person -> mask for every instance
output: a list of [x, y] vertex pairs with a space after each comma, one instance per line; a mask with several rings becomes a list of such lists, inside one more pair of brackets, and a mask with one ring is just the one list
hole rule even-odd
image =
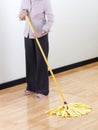
[[27, 22], [26, 23], [24, 31], [24, 37], [25, 49], [26, 67], [26, 78], [27, 86], [25, 92], [26, 95], [30, 94], [35, 93], [37, 98], [41, 98], [47, 96], [49, 93], [49, 85], [48, 72], [48, 68], [38, 47], [36, 43], [36, 39], [37, 37], [45, 54], [46, 58], [48, 58], [49, 48], [49, 41], [48, 36], [54, 20], [54, 17], [51, 5], [51, 1], [49, 0], [23, 0], [22, 2], [20, 11], [19, 16], [20, 20], [25, 20], [25, 17], [27, 14], [30, 19], [35, 31], [36, 32], [32, 33]]

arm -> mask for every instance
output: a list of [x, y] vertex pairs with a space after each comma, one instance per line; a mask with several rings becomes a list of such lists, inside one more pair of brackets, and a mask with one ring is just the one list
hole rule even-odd
[[31, 8], [30, 2], [27, 0], [22, 0], [22, 2], [19, 15], [20, 20], [25, 20], [25, 16], [28, 15], [29, 10], [30, 12], [30, 6]]
[[50, 0], [47, 0], [47, 2], [45, 6], [45, 13], [46, 19], [46, 23], [42, 28], [42, 32], [45, 31], [45, 32], [49, 32], [52, 26], [54, 19], [54, 17], [51, 4]]

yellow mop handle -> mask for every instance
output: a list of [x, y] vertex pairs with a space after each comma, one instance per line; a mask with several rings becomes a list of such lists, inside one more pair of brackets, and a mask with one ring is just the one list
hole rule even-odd
[[[53, 79], [55, 83], [59, 93], [65, 105], [66, 104], [68, 103], [66, 102], [62, 92], [58, 83], [56, 79], [50, 66], [44, 53], [39, 41], [37, 37], [36, 40], [36, 42], [39, 48], [46, 63], [46, 65], [47, 65]], [[33, 34], [35, 31], [32, 25], [28, 16], [26, 16], [26, 20], [28, 24], [29, 25], [32, 32]]]

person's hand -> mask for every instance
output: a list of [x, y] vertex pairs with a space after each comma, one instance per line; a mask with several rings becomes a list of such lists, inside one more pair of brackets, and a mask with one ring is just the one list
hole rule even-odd
[[23, 10], [20, 14], [19, 16], [20, 20], [25, 20], [25, 16], [28, 15], [28, 11], [27, 10]]
[[42, 36], [42, 32], [40, 30], [39, 32], [35, 32], [34, 31], [33, 36], [35, 39], [41, 36]]
[[43, 29], [42, 31], [36, 32], [33, 33], [33, 37], [36, 38], [40, 37], [46, 33]]

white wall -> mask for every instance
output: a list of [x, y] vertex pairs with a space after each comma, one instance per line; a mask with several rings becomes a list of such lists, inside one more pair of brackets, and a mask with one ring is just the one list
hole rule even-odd
[[[51, 0], [52, 2], [54, 12], [55, 20], [53, 27], [50, 33], [50, 45], [49, 62], [53, 69], [56, 68], [64, 66], [81, 61], [96, 57], [98, 56], [98, 36], [97, 38], [98, 32], [98, 10], [97, 6], [98, 4], [97, 0], [59, 0], [61, 1], [55, 0]], [[17, 79], [19, 79], [25, 77], [25, 64], [23, 34], [24, 26], [24, 22], [20, 22], [18, 18], [19, 8], [20, 8], [21, 0], [3, 0], [0, 5], [0, 83], [3, 83]]]
[[96, 0], [64, 0], [56, 1], [58, 0], [53, 0], [54, 11], [55, 15], [55, 21], [51, 35], [51, 47], [50, 58], [50, 62], [53, 68], [62, 66], [81, 61], [95, 57], [97, 57], [98, 55], [98, 1]]

